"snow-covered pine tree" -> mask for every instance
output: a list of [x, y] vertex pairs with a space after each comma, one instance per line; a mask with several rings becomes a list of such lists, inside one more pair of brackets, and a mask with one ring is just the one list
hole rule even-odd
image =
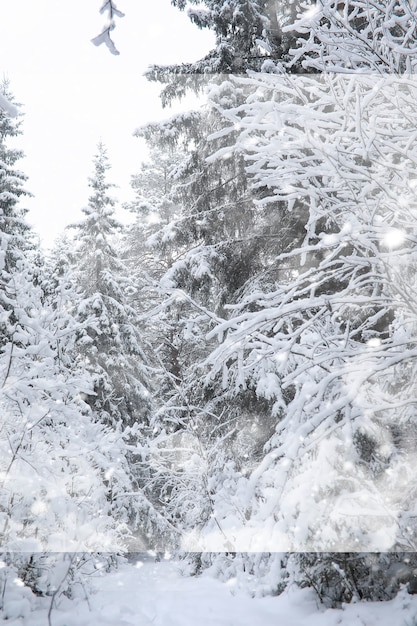
[[[158, 141], [154, 142], [148, 139], [149, 159], [141, 165], [140, 171], [132, 177], [132, 188], [135, 192], [135, 199], [124, 207], [135, 215], [134, 223], [125, 228], [123, 243], [125, 251], [125, 261], [137, 283], [131, 300], [139, 315], [144, 318], [145, 332], [161, 367], [160, 377], [156, 386], [156, 395], [160, 398], [165, 395], [172, 382], [172, 375], [177, 382], [181, 377], [182, 362], [187, 351], [187, 344], [182, 341], [178, 327], [181, 304], [172, 302], [170, 307], [159, 307], [166, 296], [159, 288], [159, 281], [183, 253], [175, 237], [175, 226], [181, 217], [181, 207], [174, 199], [175, 176], [186, 156], [168, 146], [160, 146]], [[144, 301], [143, 294], [144, 289], [148, 297]], [[148, 314], [152, 310], [155, 314]]]
[[[119, 433], [97, 421], [81, 396], [93, 392], [93, 380], [74, 358], [74, 345], [79, 325], [70, 315], [67, 289], [64, 284], [58, 297], [57, 290], [53, 299], [33, 286], [30, 266], [22, 260], [19, 271], [14, 276], [15, 297], [13, 307], [15, 322], [13, 337], [5, 346], [0, 358], [1, 382], [0, 402], [2, 413], [0, 442], [1, 450], [1, 549], [8, 568], [2, 571], [2, 583], [5, 587], [7, 600], [7, 579], [16, 569], [23, 582], [39, 595], [52, 595], [67, 571], [69, 579], [61, 586], [60, 593], [69, 591], [87, 560], [94, 567], [93, 553], [119, 551], [125, 547], [124, 537], [128, 535], [128, 513], [122, 493], [131, 491], [130, 472], [126, 459], [126, 444]], [[71, 559], [67, 560], [64, 553], [77, 553], [77, 565]]]
[[141, 163], [140, 170], [131, 177], [131, 187], [135, 194], [133, 201], [125, 204], [124, 208], [132, 213], [134, 217], [134, 222], [125, 228], [123, 234], [126, 262], [132, 274], [142, 281], [152, 279], [158, 280], [174, 262], [171, 238], [168, 233], [162, 241], [158, 235], [164, 227], [175, 222], [179, 218], [180, 208], [174, 201], [172, 191], [175, 181], [175, 173], [184, 159], [184, 155], [174, 151], [167, 146], [161, 147], [158, 142], [153, 143], [148, 141], [149, 157], [146, 161]]
[[[31, 247], [29, 242], [30, 236], [30, 229], [25, 220], [27, 210], [19, 205], [19, 200], [24, 197], [30, 195], [24, 186], [27, 179], [26, 175], [15, 167], [17, 161], [23, 157], [23, 152], [8, 145], [8, 140], [22, 134], [20, 116], [12, 117], [4, 110], [0, 110], [1, 174], [2, 195], [0, 199], [1, 205], [1, 232], [6, 234], [13, 238], [13, 247], [24, 250]], [[11, 91], [7, 80], [3, 80], [0, 90], [10, 103], [16, 103]], [[8, 264], [13, 265], [13, 258], [8, 258]]]
[[20, 154], [10, 149], [6, 140], [16, 132], [16, 126], [0, 111], [0, 210], [0, 277], [1, 287], [0, 314], [2, 322], [0, 356], [0, 547], [2, 565], [0, 573], [1, 597], [0, 608], [7, 612], [8, 602], [13, 600], [13, 583], [18, 577], [38, 595], [51, 595], [53, 600], [61, 593], [70, 594], [73, 583], [82, 583], [80, 575], [88, 560], [91, 573], [97, 560], [93, 553], [123, 549], [127, 518], [120, 494], [132, 490], [125, 460], [125, 444], [120, 435], [96, 420], [79, 394], [92, 392], [92, 379], [74, 360], [74, 344], [79, 326], [69, 313], [69, 299], [66, 281], [45, 293], [39, 263], [35, 265], [29, 228], [24, 219], [24, 211], [20, 205], [25, 177], [15, 166]]
[[120, 224], [115, 218], [115, 202], [109, 193], [113, 186], [105, 178], [110, 167], [105, 147], [99, 143], [94, 162], [94, 171], [88, 182], [92, 190], [88, 205], [83, 210], [84, 220], [73, 226], [76, 232], [73, 260], [73, 269], [79, 293], [75, 298], [75, 317], [81, 325], [75, 348], [77, 357], [93, 380], [93, 389], [85, 397], [97, 420], [109, 426], [123, 437], [131, 484], [128, 498], [121, 492], [114, 501], [127, 511], [131, 530], [139, 535], [141, 542], [150, 545], [169, 543], [171, 530], [158, 512], [153, 501], [154, 494], [149, 488], [149, 451], [146, 443], [150, 427], [153, 387], [157, 370], [151, 365], [142, 320], [143, 308], [134, 306], [138, 291], [139, 280], [122, 259], [122, 251], [116, 248], [116, 236], [120, 230]]
[[[254, 194], [247, 188], [244, 162], [239, 151], [230, 149], [233, 139], [228, 137], [226, 142], [222, 137], [223, 116], [219, 116], [216, 106], [221, 102], [230, 106], [238, 106], [244, 98], [244, 93], [226, 81], [219, 86], [213, 86], [211, 106], [172, 117], [161, 123], [150, 124], [136, 131], [137, 135], [145, 138], [149, 145], [159, 144], [165, 150], [175, 149], [183, 154], [182, 162], [171, 172], [172, 180], [171, 196], [178, 208], [175, 217], [151, 239], [158, 247], [170, 246], [173, 251], [171, 265], [165, 277], [173, 286], [183, 289], [199, 303], [217, 312], [222, 311], [222, 306], [260, 267], [258, 260], [262, 239], [259, 235], [257, 217], [254, 213]], [[219, 159], [209, 159], [214, 149], [222, 153]], [[206, 140], [217, 131], [218, 135], [211, 143]]]
[[301, 63], [305, 70], [328, 71], [340, 73], [353, 72], [364, 72], [396, 74], [415, 73], [417, 63], [415, 48], [417, 32], [416, 17], [416, 4], [414, 0], [397, 0], [391, 3], [377, 2], [373, 3], [368, 0], [321, 0], [308, 12], [299, 18], [294, 26], [301, 36], [292, 55], [294, 64]]
[[[289, 51], [296, 41], [296, 34], [289, 29], [284, 29], [285, 25], [293, 22], [297, 14], [307, 10], [312, 0], [303, 1], [237, 0], [173, 0], [172, 4], [182, 10], [188, 8], [188, 14], [192, 22], [201, 29], [208, 28], [215, 34], [215, 48], [202, 59], [195, 62], [168, 66], [151, 66], [146, 74], [149, 80], [166, 85], [161, 94], [162, 104], [167, 105], [175, 98], [184, 96], [190, 88], [199, 93], [214, 76], [244, 73], [248, 70], [260, 70], [263, 66], [267, 68], [271, 61], [287, 64], [290, 58]], [[294, 62], [291, 66], [291, 71], [299, 71], [297, 66]]]
[[[258, 455], [271, 433], [270, 425], [260, 423], [267, 414], [267, 402], [258, 399], [251, 389], [238, 396], [228, 396], [218, 382], [208, 387], [198, 366], [205, 358], [209, 347], [204, 335], [219, 321], [217, 313], [223, 310], [224, 301], [235, 301], [241, 288], [258, 272], [263, 272], [262, 258], [271, 257], [279, 237], [272, 238], [264, 229], [265, 221], [261, 215], [255, 215], [254, 194], [248, 192], [244, 164], [238, 152], [229, 151], [221, 135], [223, 120], [215, 107], [220, 101], [238, 105], [243, 98], [229, 81], [214, 88], [212, 108], [207, 111], [184, 114], [172, 118], [161, 124], [152, 124], [137, 132], [151, 145], [167, 150], [177, 149], [183, 154], [182, 162], [172, 172], [172, 197], [176, 199], [177, 215], [168, 225], [162, 227], [151, 237], [152, 251], [157, 258], [168, 253], [171, 263], [164, 274], [159, 269], [161, 305], [154, 307], [155, 328], [162, 329], [155, 344], [165, 376], [153, 422], [153, 489], [161, 492], [162, 511], [183, 533], [183, 547], [202, 549], [197, 529], [215, 516], [213, 495], [222, 483], [238, 477], [240, 469], [247, 473], [251, 455]], [[214, 143], [223, 153], [218, 159], [208, 162]], [[206, 137], [216, 129], [220, 136], [210, 144]]]
[[85, 367], [95, 378], [94, 393], [87, 401], [100, 418], [114, 427], [145, 426], [149, 417], [151, 400], [145, 353], [141, 344], [140, 329], [135, 311], [129, 303], [129, 291], [131, 283], [127, 269], [114, 245], [114, 238], [121, 226], [115, 218], [115, 202], [110, 193], [112, 186], [105, 178], [110, 167], [105, 147], [99, 142], [94, 162], [94, 172], [89, 182], [92, 192], [87, 206], [83, 209], [84, 220], [70, 227], [75, 229], [75, 271], [80, 291], [80, 297], [77, 307], [77, 318], [84, 324], [78, 339], [78, 350], [84, 359]]
[[117, 8], [116, 3], [112, 0], [103, 0], [100, 10], [100, 14], [106, 14], [107, 20], [100, 34], [95, 37], [91, 40], [95, 46], [106, 45], [111, 54], [116, 55], [120, 55], [111, 37], [111, 34], [115, 27], [115, 17], [119, 18], [124, 17], [124, 13]]
[[[273, 431], [274, 421], [267, 418], [269, 413], [268, 402], [257, 397], [253, 389], [244, 389], [238, 397], [221, 389], [221, 378], [207, 386], [196, 364], [204, 361], [209, 347], [204, 336], [218, 320], [217, 313], [226, 314], [223, 304], [237, 301], [256, 275], [261, 282], [275, 280], [268, 266], [289, 241], [276, 226], [280, 219], [270, 220], [270, 211], [255, 208], [254, 200], [263, 190], [248, 190], [243, 154], [231, 136], [223, 137], [224, 120], [218, 109], [238, 107], [246, 98], [245, 90], [222, 76], [217, 80], [213, 75], [236, 65], [235, 70], [243, 72], [271, 60], [271, 43], [255, 39], [256, 34], [268, 37], [278, 45], [277, 14], [284, 24], [286, 9], [255, 2], [217, 3], [205, 9], [192, 9], [193, 18], [200, 26], [214, 28], [219, 46], [207, 59], [186, 67], [152, 68], [148, 78], [168, 84], [162, 95], [163, 102], [168, 102], [188, 88], [207, 86], [207, 73], [201, 82], [203, 66], [211, 79], [211, 103], [207, 109], [176, 116], [161, 124], [151, 124], [137, 132], [152, 146], [183, 151], [184, 158], [174, 175], [173, 195], [180, 210], [179, 215], [152, 237], [155, 252], [170, 248], [172, 264], [161, 281], [162, 291], [168, 295], [157, 310], [159, 323], [163, 320], [167, 349], [162, 352], [164, 369], [171, 374], [168, 392], [154, 418], [157, 450], [159, 479], [169, 497], [166, 512], [170, 507], [178, 521], [184, 515], [183, 530], [193, 525], [188, 507], [196, 511], [195, 522], [200, 524], [213, 517], [213, 501], [208, 484], [219, 485], [249, 468], [251, 455], [258, 455]], [[171, 458], [165, 452], [175, 436], [177, 446], [188, 447], [188, 456], [200, 457], [199, 467], [188, 463], [191, 472], [187, 478], [184, 458], [178, 473], [174, 472]], [[222, 471], [223, 464], [238, 459], [236, 470], [230, 469], [227, 479]], [[303, 228], [299, 220], [286, 217], [287, 233], [294, 222]], [[181, 488], [193, 485], [185, 499]], [[196, 490], [203, 495], [197, 505], [194, 495]], [[283, 49], [277, 50], [275, 56], [283, 60]], [[273, 18], [277, 27], [275, 34], [271, 34]], [[187, 445], [179, 444], [182, 432]], [[210, 158], [215, 150], [219, 158]], [[226, 411], [229, 420], [222, 420]]]
[[[413, 485], [415, 404], [415, 313], [413, 304], [416, 272], [414, 245], [417, 234], [413, 208], [415, 201], [415, 78], [397, 75], [404, 69], [411, 70], [415, 39], [416, 8], [407, 3], [383, 5], [360, 2], [323, 2], [299, 23], [304, 36], [311, 30], [310, 40], [301, 39], [296, 54], [305, 66], [332, 72], [320, 78], [255, 73], [236, 82], [253, 88], [244, 106], [223, 109], [232, 136], [240, 127], [238, 146], [244, 151], [253, 187], [265, 190], [259, 206], [283, 204], [286, 212], [304, 215], [305, 238], [278, 255], [274, 263], [276, 286], [249, 291], [231, 308], [232, 316], [211, 333], [219, 338], [220, 346], [207, 361], [213, 368], [210, 379], [222, 374], [225, 389], [253, 388], [258, 396], [272, 401], [276, 428], [257, 467], [248, 475], [246, 489], [242, 478], [236, 482], [234, 501], [244, 512], [245, 523], [236, 526], [236, 516], [228, 510], [219, 520], [223, 528], [231, 524], [239, 549], [321, 551], [321, 555], [298, 557], [301, 584], [314, 584], [323, 600], [335, 602], [357, 597], [386, 597], [398, 588], [398, 580], [390, 577], [404, 550], [415, 552], [416, 538], [411, 522], [416, 508]], [[372, 557], [371, 551], [393, 551], [393, 556]], [[207, 528], [207, 535], [217, 531], [213, 520]]]
[[[183, 406], [214, 432], [207, 414], [216, 415], [210, 395], [227, 407], [244, 392], [257, 399], [252, 411], [252, 431], [261, 431], [266, 422], [253, 420], [262, 399], [276, 432], [257, 458], [252, 450], [245, 468], [226, 465], [233, 445], [217, 446], [224, 454], [222, 472], [207, 470], [207, 437], [199, 427], [195, 451], [204, 463], [190, 464], [191, 474], [209, 487], [200, 518], [206, 528], [195, 544], [240, 549], [362, 550], [377, 549], [414, 550], [415, 538], [409, 535], [411, 508], [407, 489], [400, 489], [400, 468], [410, 468], [410, 437], [414, 416], [414, 348], [411, 339], [415, 322], [411, 306], [414, 281], [413, 240], [413, 154], [410, 149], [413, 124], [413, 82], [375, 84], [375, 77], [332, 76], [321, 80], [284, 76], [280, 66], [268, 63], [269, 74], [253, 74], [234, 83], [239, 90], [250, 90], [245, 102], [234, 102], [223, 93], [214, 103], [230, 124], [212, 127], [212, 164], [234, 150], [245, 158], [259, 215], [274, 222], [269, 234], [281, 244], [262, 257], [263, 273], [246, 281], [239, 293], [228, 293], [229, 318], [212, 332], [208, 339], [219, 336], [220, 346], [206, 361], [213, 369], [204, 386], [196, 385], [196, 370], [190, 367], [188, 383], [181, 386]], [[405, 3], [385, 5], [361, 2], [324, 2], [311, 9], [296, 26], [302, 34], [294, 55], [294, 66], [302, 63], [307, 71], [399, 73], [413, 68], [415, 8]], [[396, 590], [396, 582], [383, 575], [377, 559], [352, 553], [342, 556], [322, 553], [317, 559], [305, 556], [297, 562], [299, 584], [311, 584], [313, 570], [320, 596], [332, 602], [357, 597], [381, 597]], [[182, 274], [182, 287], [201, 271], [212, 281], [213, 258], [206, 253], [219, 242], [219, 222], [215, 218], [193, 261]], [[195, 515], [185, 516], [189, 501], [183, 492], [184, 462], [171, 489], [172, 503], [183, 502], [175, 514], [184, 520], [184, 533], [195, 523]], [[197, 68], [173, 68], [172, 74], [184, 72], [180, 90], [192, 84]], [[178, 118], [157, 131], [171, 141], [181, 129]], [[150, 76], [170, 84], [169, 68], [154, 68]], [[195, 21], [210, 23], [210, 14], [203, 10], [194, 14]], [[359, 512], [363, 497], [372, 504], [365, 517]], [[392, 415], [400, 415], [401, 426], [392, 432]], [[207, 228], [205, 221], [196, 219], [198, 233]], [[330, 588], [331, 572], [337, 572], [337, 582]], [[193, 423], [178, 411], [182, 425]], [[197, 285], [192, 296], [198, 301], [201, 296]], [[166, 89], [166, 100], [179, 91]], [[225, 209], [235, 210], [235, 197]], [[210, 302], [210, 292], [206, 292], [205, 306]], [[223, 396], [219, 392], [219, 380], [224, 386]], [[208, 157], [207, 142], [201, 154]]]
[[[19, 271], [19, 264], [28, 252], [34, 248], [30, 230], [25, 220], [26, 210], [20, 205], [20, 200], [30, 194], [25, 189], [26, 175], [16, 168], [16, 163], [23, 155], [21, 151], [9, 146], [8, 140], [21, 134], [21, 121], [18, 116], [12, 118], [6, 111], [0, 109], [0, 228], [2, 263], [0, 301], [3, 312], [0, 322], [0, 345], [12, 337], [15, 322], [13, 311], [13, 272]], [[7, 81], [3, 81], [0, 87], [0, 91], [11, 104], [15, 102]]]
[[[250, 68], [265, 66], [276, 71], [272, 59], [285, 60], [292, 34], [283, 43], [282, 26], [291, 14], [297, 14], [297, 3], [277, 7], [272, 3], [238, 2], [206, 3], [206, 7], [191, 8], [190, 15], [199, 26], [212, 28], [216, 33], [218, 48], [204, 60], [191, 65], [151, 69], [147, 77], [168, 85], [161, 95], [165, 104], [190, 88], [207, 87], [207, 73], [210, 79], [210, 105], [206, 109], [176, 116], [161, 124], [151, 124], [137, 132], [150, 143], [182, 150], [186, 157], [176, 174], [173, 192], [181, 209], [180, 215], [152, 238], [156, 245], [168, 242], [177, 258], [161, 282], [168, 295], [161, 309], [176, 314], [176, 324], [169, 326], [175, 340], [169, 342], [175, 347], [186, 345], [187, 349], [174, 361], [181, 378], [174, 381], [175, 387], [155, 416], [156, 430], [163, 438], [173, 430], [179, 442], [179, 431], [186, 433], [190, 454], [200, 456], [200, 493], [204, 494], [199, 504], [202, 514], [194, 516], [198, 524], [214, 518], [211, 488], [220, 489], [221, 481], [230, 482], [231, 474], [238, 480], [240, 471], [247, 474], [274, 430], [275, 420], [270, 417], [269, 400], [257, 396], [253, 387], [242, 389], [238, 395], [221, 388], [221, 375], [207, 385], [197, 364], [203, 362], [210, 347], [206, 339], [207, 333], [218, 320], [217, 314], [228, 315], [223, 305], [238, 302], [244, 293], [275, 281], [274, 259], [282, 250], [295, 245], [294, 238], [302, 240], [304, 225], [301, 218], [282, 211], [275, 216], [268, 206], [256, 206], [254, 201], [266, 193], [264, 189], [248, 190], [244, 156], [248, 148], [237, 146], [233, 134], [224, 133], [223, 108], [237, 108], [246, 100], [246, 88], [218, 74], [229, 71], [244, 72]], [[177, 520], [183, 515], [192, 526], [186, 507], [194, 508], [196, 504], [190, 489], [188, 501], [180, 491], [187, 482], [182, 468], [176, 476], [169, 459], [163, 481], [168, 487]], [[195, 484], [197, 473], [191, 463], [189, 484]], [[229, 461], [233, 464], [226, 478], [221, 468]], [[180, 507], [173, 503], [176, 498], [182, 502]], [[237, 121], [235, 137], [240, 133]], [[177, 5], [185, 9], [186, 2]], [[181, 486], [171, 484], [178, 480]]]
[[[154, 412], [149, 431], [151, 456], [145, 459], [139, 470], [142, 477], [147, 477], [142, 482], [143, 492], [174, 530], [168, 538], [166, 530], [159, 540], [159, 547], [170, 549], [177, 543], [181, 527], [178, 514], [170, 504], [172, 492], [178, 493], [178, 476], [183, 487], [188, 479], [178, 466], [190, 456], [185, 450], [193, 438], [183, 437], [178, 420], [184, 409], [178, 409], [178, 403], [185, 404], [178, 396], [186, 369], [194, 357], [190, 354], [197, 348], [185, 331], [190, 310], [189, 303], [175, 296], [173, 286], [161, 287], [160, 280], [186, 250], [175, 236], [176, 225], [181, 218], [181, 208], [172, 192], [176, 183], [176, 176], [187, 156], [171, 146], [159, 144], [158, 137], [148, 136], [149, 161], [143, 163], [140, 172], [131, 178], [136, 197], [126, 208], [136, 215], [135, 223], [125, 229], [124, 246], [126, 262], [134, 279], [135, 289], [130, 300], [142, 320], [147, 339], [152, 346], [156, 368], [154, 375]], [[202, 490], [193, 482], [193, 494]], [[183, 454], [175, 451], [177, 446], [184, 448]], [[197, 518], [201, 507], [196, 506]], [[147, 293], [146, 302], [142, 294]]]

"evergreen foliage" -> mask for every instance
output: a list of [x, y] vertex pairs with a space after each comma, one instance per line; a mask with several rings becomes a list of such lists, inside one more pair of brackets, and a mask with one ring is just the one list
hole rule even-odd
[[[178, 290], [165, 301], [171, 306], [175, 296], [189, 305], [187, 333], [196, 349], [191, 353], [178, 389], [156, 415], [174, 424], [177, 442], [187, 442], [188, 454], [168, 480], [172, 457], [160, 453], [162, 472], [170, 486], [166, 510], [174, 511], [184, 537], [183, 546], [208, 551], [302, 551], [287, 560], [287, 575], [299, 584], [315, 586], [321, 599], [332, 604], [355, 598], [383, 598], [394, 594], [400, 582], [412, 578], [413, 557], [404, 557], [404, 550], [415, 553], [413, 481], [415, 398], [413, 294], [415, 279], [413, 202], [415, 185], [413, 140], [415, 81], [397, 74], [413, 70], [415, 9], [402, 3], [385, 5], [359, 1], [339, 3], [325, 1], [307, 11], [283, 31], [301, 34], [291, 53], [293, 62], [265, 64], [244, 77], [213, 81], [209, 114], [192, 113], [140, 131], [145, 137], [179, 145], [184, 135], [192, 138], [189, 161], [176, 180], [183, 218], [159, 233], [161, 242], [168, 232], [183, 254], [160, 283]], [[231, 3], [210, 3], [210, 11], [191, 9], [194, 22], [219, 29]], [[236, 216], [245, 223], [244, 257], [238, 258], [236, 241], [225, 236], [225, 223], [233, 224]], [[391, 572], [404, 558], [410, 565], [407, 578], [377, 576], [385, 560]], [[250, 272], [230, 289], [218, 266], [238, 278], [232, 264], [235, 259]], [[193, 516], [192, 490], [184, 490], [184, 482], [199, 486], [201, 517]], [[324, 76], [295, 76], [291, 70], [301, 66]], [[224, 184], [233, 168], [239, 172], [237, 188]], [[239, 42], [233, 23], [220, 36]], [[212, 557], [213, 567], [226, 567], [227, 557]], [[219, 177], [220, 196], [207, 192]], [[269, 575], [270, 569], [253, 567], [254, 576]], [[239, 206], [241, 189], [247, 189], [249, 201]], [[241, 563], [251, 569], [252, 556], [242, 555]], [[392, 555], [369, 556], [380, 551], [392, 551]], [[157, 437], [156, 453], [165, 449]]]
[[[24, 186], [27, 176], [15, 167], [17, 162], [23, 155], [21, 151], [8, 146], [8, 141], [21, 133], [20, 127], [21, 123], [18, 117], [11, 118], [5, 110], [0, 110], [0, 249], [1, 253], [0, 302], [2, 313], [0, 324], [0, 346], [13, 336], [15, 327], [17, 321], [14, 315], [14, 303], [15, 295], [14, 274], [20, 271], [22, 262], [26, 254], [34, 248], [29, 228], [25, 220], [26, 210], [20, 205], [20, 200], [29, 195]], [[12, 104], [14, 100], [7, 81], [3, 81], [0, 91], [7, 99]]]
[[89, 199], [88, 206], [83, 209], [85, 219], [73, 227], [77, 229], [76, 236], [75, 272], [80, 289], [80, 296], [77, 308], [77, 319], [84, 325], [77, 342], [78, 349], [84, 360], [86, 369], [94, 376], [94, 392], [87, 400], [99, 417], [117, 428], [117, 424], [130, 425], [146, 423], [150, 409], [149, 383], [146, 372], [146, 358], [140, 343], [139, 328], [135, 319], [135, 312], [128, 302], [129, 289], [131, 285], [127, 270], [113, 244], [112, 239], [120, 229], [120, 225], [113, 215], [115, 202], [109, 194], [112, 185], [106, 181], [106, 173], [110, 167], [104, 146], [100, 143], [94, 161], [94, 174], [88, 181], [93, 192]]
[[134, 307], [136, 297], [143, 299], [144, 290], [143, 280], [125, 264], [117, 237], [122, 228], [115, 216], [115, 202], [109, 192], [114, 186], [105, 179], [110, 166], [104, 145], [99, 142], [94, 160], [94, 170], [89, 182], [92, 192], [88, 204], [83, 210], [84, 220], [72, 227], [75, 231], [75, 251], [70, 260], [77, 289], [73, 303], [75, 317], [79, 324], [74, 353], [75, 357], [93, 381], [92, 388], [84, 397], [97, 421], [107, 426], [121, 437], [125, 448], [119, 462], [125, 467], [129, 482], [126, 492], [112, 489], [111, 500], [120, 507], [129, 524], [129, 528], [143, 546], [152, 546], [171, 532], [155, 506], [155, 495], [148, 490], [149, 472], [149, 453], [146, 442], [151, 422], [154, 380], [157, 371], [146, 354], [149, 341], [144, 336], [144, 326], [139, 309]]
[[294, 62], [289, 65], [289, 51], [295, 45], [297, 34], [292, 30], [291, 25], [299, 13], [308, 10], [312, 0], [281, 2], [266, 0], [207, 0], [203, 2], [196, 0], [172, 0], [172, 4], [182, 10], [188, 7], [188, 16], [200, 29], [207, 28], [214, 32], [216, 39], [216, 46], [206, 57], [193, 63], [166, 66], [152, 65], [146, 73], [148, 79], [165, 85], [160, 97], [164, 106], [169, 105], [173, 99], [182, 97], [191, 89], [197, 93], [201, 92], [216, 75], [224, 75], [244, 73], [248, 70], [267, 71], [276, 62], [282, 63], [295, 72], [300, 70], [299, 66]]
[[118, 56], [120, 54], [115, 45], [111, 37], [111, 33], [115, 27], [115, 17], [124, 17], [124, 13], [117, 9], [115, 2], [112, 0], [103, 0], [100, 10], [100, 14], [107, 14], [107, 20], [105, 25], [100, 34], [93, 38], [91, 41], [95, 46], [99, 46], [105, 44], [111, 54]]
[[19, 201], [24, 196], [23, 185], [25, 176], [14, 167], [21, 154], [8, 147], [7, 141], [16, 131], [16, 124], [2, 113], [0, 149], [2, 173], [0, 177], [1, 217], [1, 240], [0, 277], [2, 288], [0, 305], [2, 322], [0, 358], [0, 548], [2, 565], [1, 576], [1, 607], [7, 601], [9, 585], [17, 576], [37, 594], [51, 596], [52, 604], [61, 593], [72, 594], [75, 585], [83, 583], [82, 571], [90, 571], [103, 559], [96, 553], [104, 551], [113, 552], [123, 549], [128, 531], [126, 510], [121, 494], [130, 493], [130, 480], [124, 460], [126, 445], [121, 436], [95, 419], [80, 395], [92, 393], [92, 379], [74, 358], [74, 344], [79, 326], [69, 311], [70, 290], [66, 281], [46, 280], [39, 255], [33, 246]]
[[[76, 225], [75, 250], [63, 242], [45, 267], [24, 219], [25, 176], [14, 168], [21, 153], [8, 148], [7, 140], [19, 131], [19, 122], [0, 110], [0, 524], [2, 559], [1, 584], [16, 573], [38, 594], [54, 597], [59, 572], [66, 571], [65, 593], [70, 596], [79, 571], [99, 558], [96, 552], [121, 550], [133, 529], [144, 544], [188, 554], [195, 573], [206, 569], [225, 579], [233, 576], [257, 593], [280, 593], [290, 584], [313, 588], [326, 607], [352, 601], [390, 599], [404, 582], [416, 590], [417, 486], [414, 472], [416, 441], [416, 240], [415, 55], [417, 4], [404, 1], [385, 3], [362, 0], [277, 3], [261, 0], [172, 0], [200, 28], [209, 28], [216, 33], [216, 47], [206, 58], [192, 64], [151, 68], [147, 76], [164, 84], [163, 102], [206, 85], [207, 106], [137, 130], [150, 147], [150, 159], [131, 180], [136, 197], [128, 207], [136, 221], [124, 230], [116, 220], [105, 147], [99, 143], [83, 221]], [[109, 36], [114, 23], [96, 39], [117, 53]], [[61, 553], [79, 553], [79, 567]], [[101, 10], [121, 15], [110, 1]], [[4, 85], [3, 92], [10, 104], [14, 100]]]

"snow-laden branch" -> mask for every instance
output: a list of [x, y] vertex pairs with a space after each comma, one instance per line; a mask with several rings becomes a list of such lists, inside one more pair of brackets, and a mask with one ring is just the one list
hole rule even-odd
[[17, 117], [18, 115], [18, 110], [16, 106], [14, 105], [0, 92], [0, 108], [1, 108], [11, 117]]
[[100, 10], [100, 14], [103, 14], [107, 12], [108, 20], [104, 28], [100, 34], [92, 39], [91, 42], [96, 46], [100, 46], [101, 44], [105, 44], [113, 55], [118, 55], [120, 54], [110, 36], [115, 27], [114, 17], [124, 17], [124, 13], [117, 9], [115, 3], [111, 0], [104, 0], [103, 4]]
[[[241, 550], [260, 549], [325, 550], [392, 549], [397, 545], [412, 547], [417, 539], [396, 523], [396, 511], [415, 510], [417, 503], [409, 501], [409, 490], [400, 489], [400, 458], [408, 473], [414, 460], [408, 426], [417, 409], [415, 398], [417, 312], [414, 304], [417, 279], [415, 200], [416, 196], [415, 102], [417, 86], [415, 79], [365, 74], [335, 74], [320, 77], [256, 74], [236, 80], [238, 86], [253, 87], [244, 105], [223, 109], [226, 120], [240, 130], [234, 149], [244, 154], [253, 187], [260, 192], [259, 208], [284, 224], [290, 215], [304, 232], [273, 260], [275, 282], [267, 288], [253, 284], [229, 309], [230, 316], [208, 333], [207, 340], [218, 338], [219, 344], [206, 360], [208, 386], [221, 379], [224, 392], [239, 394], [248, 389], [271, 402], [276, 429], [268, 444], [262, 472], [253, 472], [247, 487], [251, 518], [242, 530]], [[256, 543], [273, 510], [275, 522], [267, 543]], [[263, 494], [263, 503], [249, 496], [254, 492]], [[220, 148], [210, 161], [224, 157]], [[358, 537], [348, 520], [363, 533]], [[395, 423], [396, 439], [390, 433]]]

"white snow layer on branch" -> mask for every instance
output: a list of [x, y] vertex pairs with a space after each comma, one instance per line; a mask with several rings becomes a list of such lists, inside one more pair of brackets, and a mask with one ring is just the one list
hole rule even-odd
[[114, 55], [118, 55], [120, 54], [110, 36], [111, 31], [115, 28], [114, 16], [124, 17], [124, 13], [117, 9], [116, 5], [110, 0], [105, 0], [100, 10], [100, 15], [108, 11], [108, 22], [102, 32], [98, 36], [94, 37], [91, 41], [95, 46], [99, 46], [104, 43], [108, 48], [110, 52]]
[[108, 48], [110, 52], [114, 55], [118, 55], [120, 54], [110, 36], [110, 31], [114, 29], [114, 24], [106, 27], [104, 31], [99, 35], [92, 39], [91, 42], [97, 47], [104, 43]]
[[12, 104], [9, 101], [1, 92], [0, 95], [0, 107], [11, 117], [17, 117], [18, 115], [18, 109]]
[[[217, 523], [209, 520], [197, 540], [204, 550], [225, 550], [223, 535], [215, 530], [218, 522], [237, 551], [352, 551], [415, 550], [417, 537], [409, 522], [416, 512], [417, 500], [411, 494], [414, 487], [416, 398], [415, 295], [417, 272], [415, 203], [416, 197], [415, 105], [417, 84], [414, 78], [366, 73], [319, 76], [280, 76], [258, 73], [235, 81], [252, 89], [244, 105], [221, 110], [226, 120], [233, 125], [239, 115], [239, 135], [234, 148], [243, 152], [253, 188], [263, 190], [258, 206], [271, 206], [284, 217], [302, 215], [303, 232], [300, 245], [284, 250], [277, 259], [276, 282], [270, 287], [253, 289], [227, 310], [232, 313], [206, 336], [209, 341], [219, 335], [220, 341], [204, 364], [212, 368], [206, 381], [222, 380], [225, 393], [254, 388], [256, 395], [273, 402], [272, 413], [277, 419], [274, 434], [264, 448], [265, 457], [247, 477], [235, 476], [235, 488], [225, 487], [215, 497]], [[240, 523], [221, 502], [233, 499], [245, 513]], [[212, 158], [222, 158], [222, 148]]]

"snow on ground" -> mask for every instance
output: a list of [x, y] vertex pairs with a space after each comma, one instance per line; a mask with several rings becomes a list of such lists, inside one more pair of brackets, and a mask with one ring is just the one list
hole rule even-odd
[[[243, 592], [233, 588], [233, 583], [224, 584], [207, 576], [198, 578], [182, 577], [176, 563], [167, 561], [159, 562], [140, 561], [121, 565], [119, 570], [95, 579], [95, 593], [90, 594], [88, 600], [70, 601], [65, 598], [51, 614], [51, 626], [148, 626], [287, 626], [417, 626], [417, 596], [411, 596], [403, 589], [393, 601], [377, 603], [360, 603], [346, 606], [339, 610], [324, 609], [317, 604], [314, 594], [311, 590], [290, 589], [279, 597], [251, 598]], [[39, 601], [37, 610], [28, 611], [28, 602], [22, 608], [23, 617], [19, 616], [18, 606], [15, 615], [0, 623], [24, 626], [48, 626], [48, 604], [44, 599]]]

